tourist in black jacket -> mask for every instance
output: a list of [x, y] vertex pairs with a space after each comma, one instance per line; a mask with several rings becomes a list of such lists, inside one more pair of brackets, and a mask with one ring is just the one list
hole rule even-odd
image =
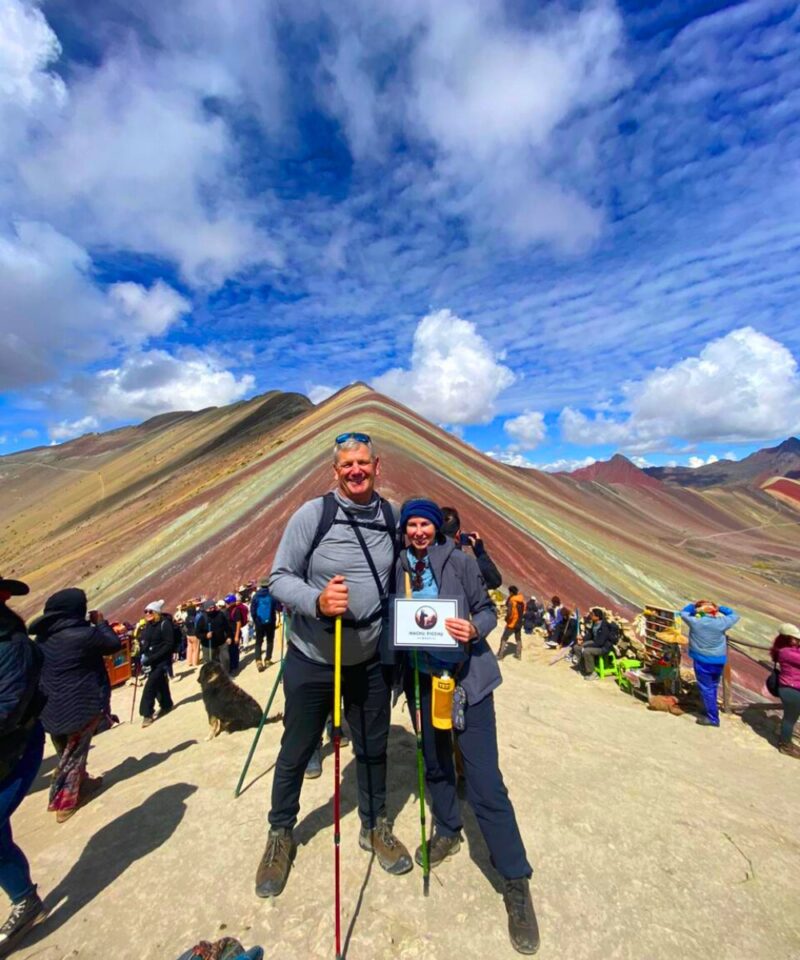
[[147, 679], [144, 687], [140, 704], [140, 715], [143, 719], [142, 726], [147, 727], [155, 721], [154, 710], [157, 701], [159, 706], [159, 717], [168, 713], [173, 707], [169, 684], [169, 675], [173, 658], [176, 648], [176, 639], [173, 625], [170, 617], [164, 613], [164, 599], [150, 602], [145, 608], [145, 617], [147, 622], [140, 639], [141, 659], [142, 666], [147, 673]]
[[32, 881], [28, 861], [13, 839], [10, 819], [29, 789], [39, 770], [44, 748], [44, 730], [38, 718], [42, 703], [39, 685], [42, 658], [41, 653], [28, 636], [24, 621], [5, 604], [13, 596], [22, 596], [29, 592], [28, 586], [20, 581], [0, 578], [0, 885], [11, 901], [11, 913], [0, 929], [0, 952], [3, 956], [13, 951], [38, 919], [43, 915], [43, 904]]
[[48, 810], [56, 812], [57, 823], [64, 822], [102, 786], [102, 778], [91, 778], [85, 772], [90, 743], [101, 722], [110, 712], [110, 684], [102, 658], [121, 649], [121, 641], [100, 615], [98, 624], [87, 621], [87, 599], [83, 589], [69, 588], [57, 592], [47, 599], [43, 614], [31, 623], [30, 630], [38, 639], [44, 658], [40, 687], [48, 701], [42, 713], [42, 725], [50, 735], [60, 760], [50, 787]]
[[[216, 603], [212, 601], [208, 605], [205, 611], [205, 635], [201, 637], [203, 648], [204, 662], [218, 662], [226, 673], [230, 673], [230, 647], [233, 636], [233, 627], [230, 619], [224, 609], [224, 602]], [[198, 627], [198, 635], [200, 636], [200, 631]]]
[[615, 638], [610, 625], [605, 617], [605, 613], [602, 608], [591, 608], [590, 615], [590, 626], [575, 648], [578, 668], [586, 680], [595, 680], [595, 664], [597, 656], [605, 656], [613, 647]]

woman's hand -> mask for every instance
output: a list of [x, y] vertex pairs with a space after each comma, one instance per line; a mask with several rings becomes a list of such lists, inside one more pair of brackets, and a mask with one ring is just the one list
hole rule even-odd
[[444, 623], [447, 633], [454, 639], [460, 643], [467, 643], [478, 636], [477, 631], [473, 623], [467, 620], [459, 618], [447, 618]]

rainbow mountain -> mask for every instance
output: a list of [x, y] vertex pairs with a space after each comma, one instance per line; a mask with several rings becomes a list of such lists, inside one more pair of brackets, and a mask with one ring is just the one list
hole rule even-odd
[[423, 494], [459, 509], [465, 529], [479, 531], [506, 581], [542, 598], [558, 593], [569, 606], [607, 605], [629, 616], [651, 601], [675, 608], [700, 595], [733, 605], [742, 615], [741, 637], [766, 646], [780, 621], [798, 618], [797, 590], [800, 585], [800, 527], [796, 510], [759, 489], [739, 486], [687, 489], [647, 477], [647, 482], [555, 475], [503, 465], [364, 384], [353, 384], [316, 407], [302, 395], [274, 392], [226, 407], [162, 415], [144, 423], [0, 458], [0, 522], [6, 532], [0, 551], [0, 572], [27, 579], [33, 591], [18, 607], [29, 616], [39, 611], [47, 594], [68, 585], [82, 585], [94, 606], [117, 618], [134, 618], [148, 600], [164, 597], [170, 607], [188, 596], [221, 594], [268, 571], [284, 524], [300, 503], [332, 487], [331, 450], [334, 436], [345, 430], [362, 430], [374, 437], [382, 461], [380, 490], [393, 501]]

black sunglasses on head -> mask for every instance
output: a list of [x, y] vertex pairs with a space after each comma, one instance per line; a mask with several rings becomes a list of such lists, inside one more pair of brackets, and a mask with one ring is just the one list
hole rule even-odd
[[362, 444], [370, 444], [371, 440], [370, 436], [364, 433], [358, 432], [348, 432], [338, 435], [335, 439], [335, 444], [342, 444], [349, 440], [353, 439]]

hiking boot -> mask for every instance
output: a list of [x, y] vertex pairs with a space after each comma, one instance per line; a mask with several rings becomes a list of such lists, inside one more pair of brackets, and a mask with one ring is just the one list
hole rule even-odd
[[359, 845], [362, 849], [375, 854], [381, 867], [387, 872], [393, 875], [402, 875], [413, 869], [413, 864], [410, 856], [406, 848], [398, 838], [392, 833], [392, 825], [384, 818], [379, 818], [374, 829], [369, 829], [362, 826], [359, 836]]
[[698, 717], [696, 721], [697, 725], [716, 727], [719, 727], [719, 723], [714, 722], [706, 716]]
[[321, 749], [318, 747], [312, 755], [308, 763], [304, 774], [304, 778], [309, 779], [315, 779], [320, 777], [322, 773]]
[[265, 661], [263, 659], [256, 661], [257, 671], [261, 672], [265, 671], [267, 666]]
[[255, 888], [256, 895], [262, 898], [276, 897], [281, 894], [285, 886], [297, 849], [290, 829], [270, 829], [265, 850], [257, 870]]
[[800, 760], [800, 747], [790, 741], [788, 742], [780, 742], [778, 745], [778, 750], [783, 754]]
[[151, 725], [155, 722], [155, 717], [151, 716], [147, 717], [144, 717], [142, 721], [142, 729]]
[[[433, 837], [429, 844], [429, 867], [433, 869], [458, 852], [460, 848], [461, 839], [458, 834], [451, 836], [442, 835], [435, 832]], [[418, 865], [423, 866], [422, 853], [422, 845], [417, 848], [415, 855], [415, 860]]]
[[599, 679], [597, 675], [598, 674], [593, 673], [591, 674], [587, 674], [583, 675], [583, 679], [586, 681], [593, 681]]
[[526, 877], [514, 880], [505, 880], [503, 896], [508, 916], [508, 925], [509, 937], [512, 945], [517, 952], [527, 955], [533, 955], [538, 951], [540, 940], [538, 925], [530, 894], [529, 881]]
[[0, 957], [6, 956], [17, 948], [19, 944], [34, 925], [47, 915], [41, 899], [35, 891], [22, 900], [12, 905], [10, 915], [0, 928]]

